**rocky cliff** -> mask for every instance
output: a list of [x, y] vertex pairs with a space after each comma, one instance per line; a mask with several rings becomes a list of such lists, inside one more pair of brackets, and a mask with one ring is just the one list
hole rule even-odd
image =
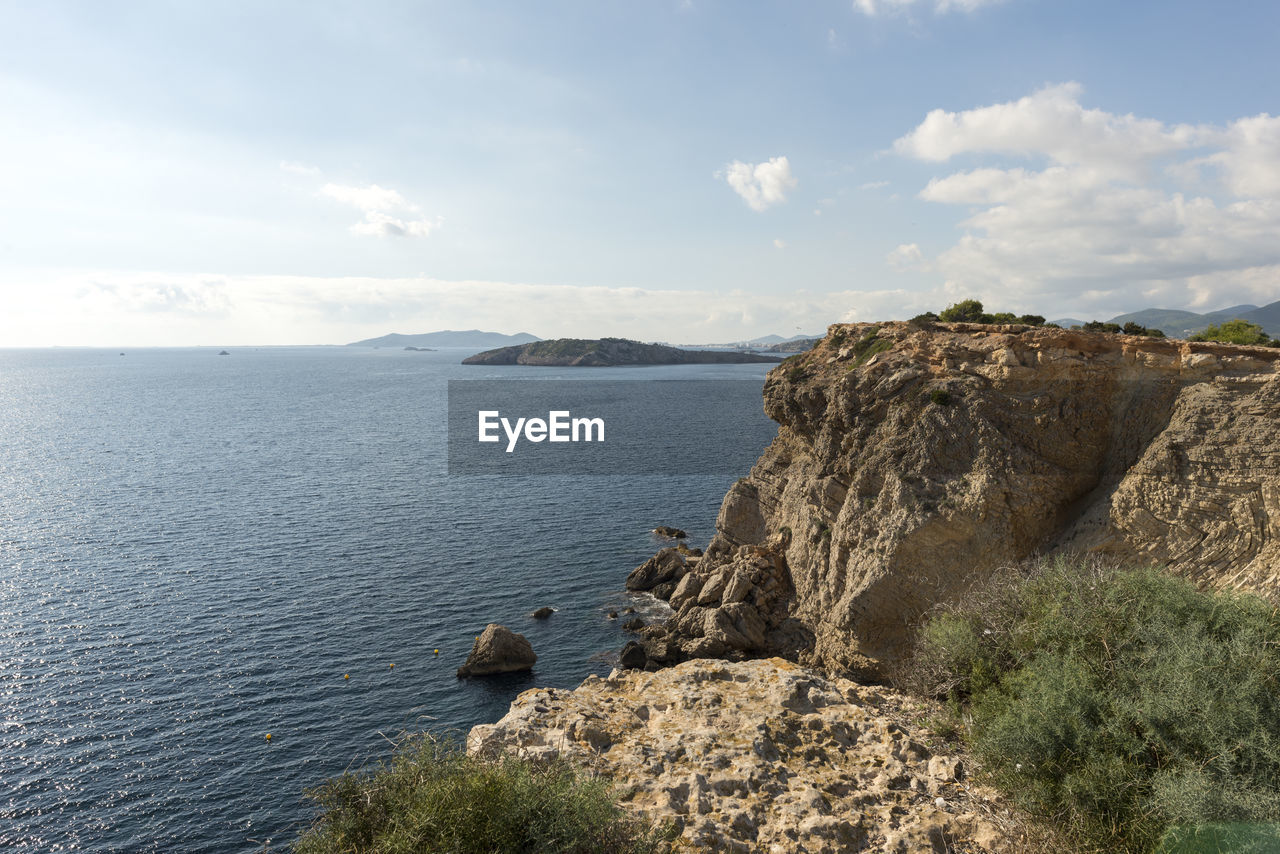
[[816, 348], [772, 370], [764, 388], [764, 409], [780, 425], [777, 437], [750, 472], [727, 493], [718, 516], [716, 537], [703, 558], [665, 552], [632, 574], [628, 587], [655, 590], [676, 611], [665, 627], [647, 629], [646, 645], [650, 667], [704, 655], [750, 656], [779, 654], [836, 671], [870, 676], [902, 652], [914, 621], [935, 604], [953, 599], [996, 567], [1038, 554], [1077, 549], [1166, 566], [1207, 585], [1240, 587], [1276, 596], [1280, 574], [1280, 350], [1018, 326], [881, 324], [835, 324]]

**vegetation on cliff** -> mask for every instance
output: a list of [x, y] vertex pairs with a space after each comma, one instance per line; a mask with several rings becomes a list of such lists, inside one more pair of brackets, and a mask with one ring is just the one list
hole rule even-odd
[[669, 851], [668, 836], [623, 813], [615, 804], [608, 784], [560, 760], [536, 764], [508, 756], [491, 762], [468, 757], [460, 745], [425, 734], [409, 738], [399, 746], [391, 763], [366, 771], [345, 774], [307, 792], [324, 810], [294, 845], [296, 854], [332, 854], [355, 852], [386, 854], [433, 851], [455, 854], [542, 854], [640, 854]]
[[[1043, 316], [1030, 314], [1018, 315], [1008, 312], [987, 313], [981, 301], [974, 299], [967, 299], [951, 305], [939, 313], [929, 312], [914, 317], [911, 322], [920, 325], [937, 321], [949, 323], [1016, 324], [1034, 326], [1057, 326], [1053, 324], [1047, 324]], [[1111, 322], [1090, 321], [1079, 327], [1085, 331], [1106, 332], [1160, 338], [1164, 338], [1165, 334], [1162, 330], [1141, 325], [1135, 322], [1127, 322], [1122, 325]], [[1197, 340], [1223, 340], [1219, 339], [1192, 339]]]
[[1067, 843], [1082, 851], [1220, 850], [1202, 845], [1231, 838], [1232, 851], [1277, 850], [1280, 816], [1280, 611], [1258, 597], [1224, 592], [1200, 592], [1190, 582], [1151, 568], [1123, 570], [1061, 560], [1026, 571], [1007, 571], [928, 621], [922, 629], [911, 676], [917, 688], [949, 699], [956, 727], [982, 762], [993, 782], [1031, 815], [1047, 820]]
[[1234, 319], [1218, 324], [1211, 324], [1201, 332], [1189, 337], [1190, 341], [1211, 341], [1243, 345], [1254, 345], [1280, 347], [1280, 339], [1272, 339], [1261, 326], [1241, 319]]

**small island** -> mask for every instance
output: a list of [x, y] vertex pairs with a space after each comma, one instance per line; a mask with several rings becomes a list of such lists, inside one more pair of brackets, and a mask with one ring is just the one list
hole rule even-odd
[[649, 344], [622, 338], [581, 339], [561, 338], [498, 348], [479, 353], [463, 360], [462, 365], [521, 365], [559, 367], [608, 367], [640, 365], [775, 363], [782, 361], [780, 357], [744, 352], [716, 351], [692, 351], [659, 344]]

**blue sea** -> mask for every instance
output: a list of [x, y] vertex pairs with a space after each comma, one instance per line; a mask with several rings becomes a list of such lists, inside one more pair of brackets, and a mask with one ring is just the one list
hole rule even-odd
[[[391, 742], [404, 730], [458, 731], [499, 718], [518, 692], [534, 686], [574, 687], [589, 673], [604, 673], [627, 636], [606, 613], [639, 604], [622, 589], [626, 574], [661, 545], [649, 531], [658, 523], [683, 526], [696, 546], [708, 541], [721, 498], [736, 476], [449, 476], [446, 467], [446, 388], [448, 379], [603, 378], [598, 371], [460, 366], [465, 350], [425, 352], [317, 347], [203, 349], [0, 351], [0, 849], [40, 851], [248, 851], [286, 848], [315, 813], [303, 790], [345, 770], [390, 756]], [[533, 673], [460, 682], [453, 673], [488, 622], [501, 622], [529, 637], [539, 657]], [[652, 379], [748, 380], [758, 393], [769, 364], [615, 369], [621, 381]], [[760, 451], [772, 430], [760, 412], [752, 423], [727, 423], [706, 449]], [[543, 604], [558, 609], [546, 622], [527, 615]]]

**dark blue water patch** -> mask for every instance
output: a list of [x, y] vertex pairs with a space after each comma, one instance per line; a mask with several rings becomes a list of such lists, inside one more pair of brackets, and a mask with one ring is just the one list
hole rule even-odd
[[[705, 544], [730, 477], [450, 477], [445, 474], [445, 386], [450, 377], [582, 377], [572, 370], [462, 367], [459, 354], [320, 348], [235, 349], [225, 358], [208, 349], [119, 351], [0, 351], [0, 768], [0, 846], [8, 850], [255, 851], [261, 842], [288, 843], [312, 812], [301, 792], [356, 763], [386, 756], [401, 729], [461, 730], [499, 717], [519, 690], [536, 686], [572, 687], [589, 673], [608, 671], [607, 655], [626, 639], [605, 613], [631, 601], [621, 587], [625, 573], [661, 545], [648, 531], [657, 524], [678, 524]], [[474, 636], [493, 620], [527, 634], [540, 658], [532, 674], [492, 680], [455, 679]], [[633, 379], [751, 379], [761, 384], [768, 365], [632, 368]], [[528, 613], [545, 604], [559, 609], [549, 620], [535, 622]]]

